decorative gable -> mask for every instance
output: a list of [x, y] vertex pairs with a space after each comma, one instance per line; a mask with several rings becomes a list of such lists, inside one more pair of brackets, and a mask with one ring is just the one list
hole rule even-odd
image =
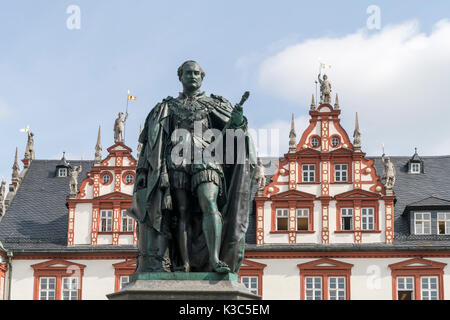
[[353, 264], [351, 264], [332, 259], [327, 258], [324, 258], [320, 259], [305, 263], [297, 265], [301, 272], [302, 271], [325, 271], [323, 270], [332, 271], [338, 271], [336, 270], [345, 271], [350, 271], [353, 266]]

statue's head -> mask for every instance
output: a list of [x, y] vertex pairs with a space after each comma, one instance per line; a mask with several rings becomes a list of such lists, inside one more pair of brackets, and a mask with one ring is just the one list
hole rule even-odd
[[183, 86], [184, 89], [190, 91], [194, 91], [200, 88], [204, 77], [205, 73], [200, 66], [196, 61], [188, 60], [181, 65], [178, 69], [178, 77]]
[[325, 80], [327, 80], [327, 75], [325, 73], [323, 76], [324, 81]]
[[121, 118], [123, 114], [123, 112], [119, 112], [118, 115], [119, 118]]

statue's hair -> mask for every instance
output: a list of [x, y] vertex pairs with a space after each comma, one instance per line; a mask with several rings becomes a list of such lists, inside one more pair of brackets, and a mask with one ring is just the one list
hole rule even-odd
[[184, 66], [189, 63], [194, 63], [198, 65], [200, 69], [201, 73], [202, 80], [204, 78], [206, 74], [205, 73], [197, 61], [191, 60], [187, 60], [189, 61], [185, 61], [178, 69], [177, 72], [179, 80], [181, 81], [181, 80], [183, 69]]

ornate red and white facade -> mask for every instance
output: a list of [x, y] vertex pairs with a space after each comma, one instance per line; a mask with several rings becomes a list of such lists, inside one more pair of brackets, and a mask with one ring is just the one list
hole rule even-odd
[[308, 243], [338, 244], [347, 243], [393, 243], [393, 209], [394, 195], [387, 193], [373, 165], [373, 160], [365, 159], [365, 153], [355, 149], [347, 134], [340, 124], [340, 109], [334, 109], [328, 104], [322, 104], [315, 110], [310, 111], [310, 124], [303, 133], [294, 152], [286, 153], [283, 160], [279, 161], [278, 167], [269, 184], [255, 197], [257, 222], [257, 244]]
[[94, 165], [81, 184], [80, 191], [76, 198], [67, 198], [69, 212], [68, 233], [68, 246], [85, 245], [104, 245], [137, 244], [135, 221], [126, 215], [126, 209], [130, 208], [136, 168], [136, 161], [131, 153], [131, 149], [122, 143], [119, 142], [108, 148], [109, 155], [98, 164]]

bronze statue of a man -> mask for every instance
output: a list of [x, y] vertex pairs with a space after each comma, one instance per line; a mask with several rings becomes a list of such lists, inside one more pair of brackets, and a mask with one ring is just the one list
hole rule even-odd
[[[205, 73], [196, 61], [187, 61], [178, 68], [178, 77], [183, 86], [183, 90], [177, 98], [168, 97], [154, 107], [149, 114], [139, 140], [142, 145], [137, 167], [137, 172], [131, 213], [138, 221], [138, 245], [139, 249], [136, 272], [186, 271], [211, 271], [220, 273], [237, 272], [243, 259], [253, 177], [256, 167], [256, 160], [253, 144], [247, 131], [247, 120], [243, 115], [242, 104], [244, 100], [233, 108], [230, 102], [217, 95], [206, 96], [200, 89]], [[215, 148], [218, 153], [223, 153], [227, 159], [225, 163], [204, 155]], [[242, 132], [243, 139], [230, 138], [227, 133], [231, 130]], [[213, 137], [207, 132], [215, 129], [219, 134]], [[241, 154], [234, 154], [237, 149], [245, 151]], [[243, 148], [233, 144], [236, 140]]]

